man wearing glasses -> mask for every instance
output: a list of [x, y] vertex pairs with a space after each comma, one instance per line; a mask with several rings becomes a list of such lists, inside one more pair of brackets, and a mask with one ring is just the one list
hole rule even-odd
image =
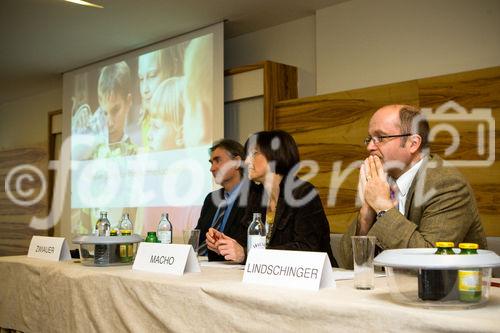
[[417, 107], [403, 105], [389, 105], [381, 108], [371, 118], [368, 131], [369, 136], [364, 140], [370, 155], [361, 166], [358, 188], [362, 205], [356, 219], [343, 236], [338, 250], [342, 258], [343, 267], [353, 267], [351, 236], [356, 235], [376, 236], [378, 246], [382, 249], [434, 247], [436, 241], [466, 242], [477, 243], [480, 248], [487, 248], [486, 240], [472, 190], [463, 176], [455, 168], [443, 166], [443, 160], [438, 156], [429, 153], [428, 143], [429, 125]]

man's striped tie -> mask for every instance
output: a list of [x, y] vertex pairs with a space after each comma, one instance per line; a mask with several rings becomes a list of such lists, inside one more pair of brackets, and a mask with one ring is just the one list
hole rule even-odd
[[[224, 214], [227, 207], [227, 202], [224, 198], [224, 200], [222, 200], [217, 211], [217, 216], [212, 225], [212, 229], [213, 228], [220, 231], [219, 228], [221, 225], [224, 219]], [[205, 255], [207, 254], [207, 250], [206, 239], [205, 240], [200, 246], [198, 252], [199, 255]]]

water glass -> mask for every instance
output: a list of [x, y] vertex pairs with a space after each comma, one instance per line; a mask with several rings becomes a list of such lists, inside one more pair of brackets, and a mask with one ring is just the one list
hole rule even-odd
[[192, 229], [188, 230], [183, 230], [183, 243], [186, 244], [190, 244], [193, 248], [193, 249], [196, 255], [197, 253], [199, 244], [200, 230], [198, 229]]
[[376, 240], [376, 236], [351, 236], [353, 252], [354, 272], [354, 286], [356, 289], [369, 290], [374, 288], [374, 267], [373, 263]]

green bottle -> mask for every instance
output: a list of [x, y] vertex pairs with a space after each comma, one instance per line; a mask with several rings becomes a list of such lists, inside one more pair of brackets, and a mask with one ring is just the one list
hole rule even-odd
[[[425, 301], [435, 301], [439, 300], [444, 301], [452, 300], [457, 298], [455, 286], [457, 277], [457, 270], [427, 269], [420, 269], [418, 276], [418, 297]], [[436, 242], [437, 249], [434, 255], [456, 255], [453, 250], [454, 244], [453, 242]]]
[[156, 235], [156, 232], [152, 231], [153, 232], [148, 232], [147, 237], [146, 236], [145, 242], [158, 243], [158, 239]]
[[437, 249], [435, 253], [435, 254], [440, 255], [454, 255], [455, 253], [453, 250], [454, 243], [452, 242], [436, 242], [436, 245]]
[[[459, 295], [459, 300], [463, 302], [474, 303], [480, 301], [482, 292], [481, 290], [482, 284], [482, 275], [480, 269], [466, 269], [458, 271]], [[477, 255], [478, 244], [472, 243], [460, 243], [459, 246], [461, 250], [460, 255]]]

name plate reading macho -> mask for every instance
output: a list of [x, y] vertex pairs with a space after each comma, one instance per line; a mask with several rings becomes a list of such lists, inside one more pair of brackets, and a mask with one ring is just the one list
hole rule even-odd
[[158, 273], [181, 275], [188, 272], [200, 272], [201, 270], [196, 256], [191, 245], [177, 244], [171, 244], [151, 243], [141, 242], [133, 265], [133, 270], [139, 270]]
[[315, 252], [272, 250], [252, 249], [249, 254], [245, 267], [243, 279], [243, 283], [253, 283], [311, 290], [318, 290], [325, 287], [335, 287], [335, 281], [333, 277], [333, 273], [329, 259], [326, 253]]

